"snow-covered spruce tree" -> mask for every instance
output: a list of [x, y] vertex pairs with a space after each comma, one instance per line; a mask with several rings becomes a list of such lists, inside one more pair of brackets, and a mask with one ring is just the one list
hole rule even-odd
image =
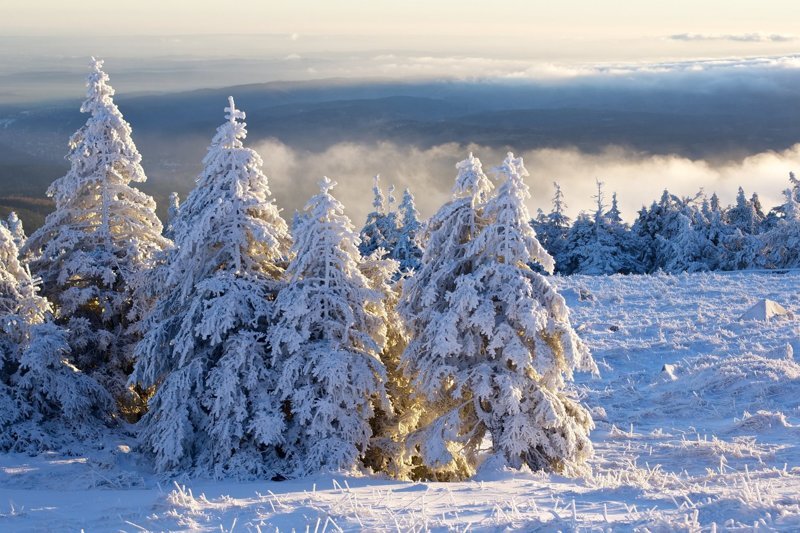
[[[687, 198], [679, 198], [665, 190], [658, 202], [654, 202], [649, 209], [643, 207], [632, 229], [632, 233], [645, 252], [642, 257], [643, 268], [645, 272], [653, 272], [663, 270], [668, 272], [701, 271], [709, 269], [708, 256], [708, 243], [703, 227], [705, 223], [703, 213], [695, 206], [702, 194]], [[719, 203], [713, 196], [711, 200], [711, 210]]]
[[612, 235], [618, 249], [617, 253], [622, 266], [619, 272], [625, 274], [635, 274], [644, 273], [644, 266], [640, 260], [642, 244], [631, 229], [630, 225], [623, 220], [618, 205], [617, 194], [613, 192], [611, 208], [604, 218], [607, 231]]
[[[582, 274], [589, 265], [587, 259], [592, 252], [592, 247], [597, 237], [593, 218], [589, 213], [581, 212], [572, 224], [565, 236], [563, 248], [559, 252], [556, 262], [559, 273], [568, 275], [575, 274]], [[593, 272], [597, 275], [604, 272]]]
[[[785, 217], [784, 208], [787, 204], [785, 202], [772, 208], [764, 218], [761, 228], [761, 233], [767, 233], [778, 225], [778, 222]], [[793, 198], [796, 202], [800, 202], [800, 179], [796, 178], [794, 172], [789, 172], [790, 190]]]
[[419, 269], [423, 253], [421, 243], [423, 225], [419, 219], [419, 213], [416, 208], [414, 198], [409, 189], [405, 189], [402, 200], [398, 208], [401, 218], [394, 247], [389, 256], [400, 263], [398, 273], [402, 275], [408, 274]]
[[388, 412], [377, 406], [371, 424], [373, 431], [373, 437], [363, 462], [377, 472], [385, 472], [396, 478], [406, 479], [417, 477], [415, 473], [419, 465], [414, 463], [414, 456], [406, 453], [404, 442], [405, 436], [417, 428], [421, 417], [425, 410], [424, 397], [416, 393], [411, 380], [403, 371], [401, 364], [401, 357], [408, 343], [408, 332], [396, 309], [404, 277], [396, 281], [400, 266], [397, 261], [383, 258], [383, 249], [378, 249], [370, 256], [362, 259], [360, 269], [369, 282], [371, 288], [381, 293], [385, 315], [386, 329], [380, 358], [385, 367], [387, 376], [385, 388], [392, 406], [392, 411]]
[[435, 257], [427, 252], [420, 273], [406, 282], [400, 309], [411, 329], [412, 339], [402, 359], [417, 388], [431, 403], [425, 426], [410, 435], [409, 442], [433, 472], [443, 470], [466, 476], [477, 467], [481, 442], [490, 436], [493, 455], [509, 465], [574, 474], [580, 472], [593, 449], [587, 435], [593, 426], [589, 413], [569, 395], [564, 385], [575, 369], [597, 371], [590, 354], [571, 327], [565, 302], [542, 276], [528, 266], [535, 261], [551, 272], [553, 261], [536, 239], [525, 203], [529, 193], [522, 177], [527, 174], [521, 160], [509, 154], [500, 170], [507, 177], [495, 196], [486, 198], [489, 188], [478, 162], [471, 157], [460, 165], [453, 199], [430, 220], [430, 250], [436, 250]]
[[[785, 201], [778, 209], [782, 215], [773, 228], [759, 236], [758, 242], [761, 246], [753, 253], [759, 259], [755, 266], [763, 268], [800, 268], [800, 203], [795, 198], [796, 196], [791, 188], [784, 191]], [[752, 242], [750, 246], [756, 246]]]
[[147, 268], [151, 258], [169, 244], [162, 234], [162, 225], [155, 213], [155, 203], [152, 198], [131, 186], [131, 182], [143, 182], [147, 179], [140, 163], [141, 157], [131, 138], [131, 129], [112, 100], [114, 92], [102, 67], [103, 61], [93, 59], [87, 85], [89, 90], [80, 111], [91, 114], [86, 123], [70, 138], [69, 172], [50, 186], [47, 194], [55, 200], [55, 210], [25, 244], [22, 254], [29, 260], [32, 271], [43, 280], [43, 295], [53, 302], [58, 324], [67, 328], [75, 366], [98, 380], [115, 397], [122, 415], [134, 419], [144, 404], [137, 393], [127, 387], [126, 382], [133, 365], [132, 349], [137, 339], [131, 332], [128, 314], [133, 304], [131, 280]]
[[283, 405], [278, 413], [284, 416], [280, 450], [287, 467], [285, 474], [291, 476], [355, 468], [366, 452], [373, 434], [370, 422], [377, 408], [392, 413], [385, 390], [386, 373], [380, 357], [386, 334], [386, 313], [380, 293], [361, 271], [357, 236], [341, 205], [330, 193], [335, 183], [325, 177], [320, 183], [321, 193], [309, 199], [294, 235], [294, 258], [287, 269], [287, 284], [281, 290], [275, 303], [276, 321], [270, 332], [273, 365], [280, 373], [275, 393]]
[[637, 239], [622, 220], [617, 204], [615, 194], [611, 210], [606, 213], [604, 201], [603, 182], [597, 181], [596, 209], [593, 215], [580, 216], [567, 233], [566, 242], [561, 252], [562, 262], [561, 271], [568, 274], [606, 275], [618, 273], [636, 273], [643, 269], [639, 260], [640, 251], [637, 247]]
[[[755, 206], [753, 202], [747, 199], [743, 189], [739, 187], [736, 201], [736, 205], [728, 209], [725, 214], [726, 218], [728, 224], [740, 230], [743, 234], [752, 235], [758, 233], [760, 226], [763, 221], [763, 213]], [[754, 200], [759, 201], [756, 195]]]
[[658, 235], [657, 240], [660, 256], [664, 258], [662, 265], [663, 271], [671, 273], [710, 271], [706, 250], [709, 244], [707, 234], [696, 223], [692, 218], [699, 213], [686, 206], [683, 211], [675, 214], [669, 218], [669, 226], [665, 228], [668, 236]]
[[37, 293], [36, 282], [18, 260], [18, 251], [13, 236], [4, 226], [0, 226], [0, 327], [2, 331], [0, 338], [0, 450], [33, 453], [45, 451], [70, 452], [73, 445], [89, 441], [98, 436], [105, 422], [109, 421], [112, 402], [105, 390], [94, 380], [76, 369], [68, 360], [70, 353], [65, 330], [50, 322], [50, 304]]
[[388, 203], [380, 187], [380, 176], [376, 175], [373, 179], [373, 204], [374, 210], [368, 214], [364, 225], [360, 233], [359, 252], [365, 257], [370, 255], [379, 248], [383, 248], [386, 255], [393, 253], [397, 240], [397, 214], [392, 210], [394, 201], [393, 193], [393, 187], [390, 189]]
[[[469, 157], [456, 165], [457, 172], [452, 199], [438, 210], [427, 223], [425, 237], [426, 246], [420, 270], [404, 283], [398, 310], [409, 330], [410, 341], [402, 357], [400, 364], [417, 393], [425, 396], [427, 408], [418, 422], [420, 429], [407, 435], [404, 462], [418, 464], [414, 477], [444, 479], [463, 478], [473, 474], [477, 458], [463, 456], [461, 439], [470, 437], [459, 435], [459, 415], [457, 411], [460, 404], [459, 391], [454, 388], [451, 394], [443, 393], [436, 388], [436, 383], [430, 381], [431, 391], [424, 390], [425, 378], [436, 380], [437, 376], [424, 376], [421, 371], [422, 358], [439, 346], [439, 341], [456, 342], [456, 339], [440, 338], [445, 332], [437, 330], [450, 305], [446, 298], [455, 288], [458, 279], [473, 270], [472, 258], [468, 256], [470, 242], [481, 229], [483, 208], [493, 189], [493, 185], [483, 171], [481, 161], [470, 152]], [[443, 373], [438, 379], [445, 380], [449, 377]]]
[[715, 191], [715, 193], [713, 193], [710, 199], [710, 207], [712, 211], [722, 211], [720, 201], [718, 196]]
[[537, 234], [537, 238], [543, 246], [554, 259], [556, 271], [566, 274], [566, 259], [563, 253], [567, 247], [567, 237], [571, 224], [571, 220], [565, 212], [567, 206], [559, 183], [553, 182], [555, 192], [552, 201], [552, 211], [533, 223]]
[[655, 236], [654, 248], [655, 252], [655, 261], [659, 268], [670, 273], [709, 271], [714, 261], [709, 262], [707, 250], [711, 244], [704, 229], [707, 223], [703, 214], [696, 204], [702, 196], [702, 191], [693, 197], [680, 198], [669, 194], [665, 191], [660, 203], [660, 216], [658, 230]]
[[159, 387], [149, 403], [149, 411], [140, 422], [143, 447], [153, 455], [159, 471], [189, 470], [199, 475], [247, 477], [273, 475], [277, 469], [273, 445], [280, 440], [282, 426], [280, 411], [269, 391], [275, 380], [267, 355], [266, 334], [278, 281], [283, 272], [290, 239], [286, 224], [273, 202], [259, 154], [243, 145], [246, 134], [244, 115], [229, 98], [225, 123], [219, 127], [209, 147], [196, 187], [187, 197], [174, 221], [175, 249], [168, 258], [162, 294], [145, 323], [144, 336], [136, 348], [137, 362], [130, 382], [144, 388]]
[[[700, 213], [702, 214], [702, 222], [696, 230], [703, 234], [703, 238], [705, 249], [702, 255], [704, 263], [708, 266], [709, 270], [721, 270], [725, 269], [728, 262], [725, 244], [727, 238], [731, 233], [730, 227], [725, 223], [723, 214], [720, 208], [718, 200], [710, 202], [704, 199]], [[713, 200], [716, 195], [711, 197]]]
[[[605, 196], [602, 190], [604, 183], [596, 179], [597, 193], [594, 197], [596, 201], [596, 209], [592, 219], [592, 237], [574, 252], [578, 255], [576, 273], [595, 275], [605, 275], [629, 271], [623, 248], [622, 235], [618, 232], [612, 231], [612, 221], [608, 219], [605, 210]], [[622, 222], [620, 217], [617, 226]], [[571, 236], [567, 236], [570, 241]]]

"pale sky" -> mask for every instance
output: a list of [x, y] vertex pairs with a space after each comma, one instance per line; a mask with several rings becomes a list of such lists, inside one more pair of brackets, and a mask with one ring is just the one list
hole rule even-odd
[[[794, 91], [794, 71], [800, 71], [800, 0], [243, 0], [223, 2], [191, 0], [0, 0], [0, 104], [26, 104], [59, 99], [80, 100], [89, 56], [103, 57], [119, 96], [278, 81], [307, 81], [333, 78], [406, 80], [433, 79], [536, 81], [581, 85], [587, 78], [586, 96], [590, 98], [595, 90], [639, 87], [644, 99], [653, 90], [720, 91], [720, 87], [759, 86], [758, 97]], [[575, 174], [581, 181], [568, 188], [573, 209], [590, 204], [594, 177], [606, 179], [610, 190], [622, 191], [629, 215], [668, 182], [687, 195], [701, 186], [710, 191], [735, 192], [735, 184], [747, 184], [749, 192], [758, 180], [774, 179], [770, 191], [757, 187], [767, 201], [776, 201], [788, 170], [798, 166], [800, 144], [780, 153], [754, 154], [744, 163], [735, 161], [724, 167], [679, 156], [648, 157], [612, 152], [599, 156], [568, 152], [526, 151], [531, 168], [546, 169], [534, 178], [544, 189], [535, 191], [538, 198], [549, 198], [551, 180]], [[335, 159], [326, 151], [316, 158], [288, 146], [272, 144], [264, 148], [270, 166], [283, 157], [285, 167], [268, 169], [276, 175], [319, 176], [323, 171], [335, 176], [369, 176], [381, 170], [389, 154], [403, 151], [392, 146], [367, 168], [330, 168], [330, 161], [374, 161], [357, 151], [353, 157]], [[464, 154], [462, 145], [443, 156], [434, 148], [423, 154], [407, 153], [408, 176], [422, 176], [426, 169], [442, 165], [437, 177], [451, 175], [453, 162]], [[644, 174], [654, 191], [627, 186]], [[503, 155], [486, 149], [487, 161], [497, 162]], [[417, 189], [436, 191], [433, 180]], [[302, 167], [307, 162], [321, 161], [320, 168]], [[297, 178], [280, 182], [295, 188]], [[450, 182], [439, 183], [445, 197]], [[360, 183], [352, 194], [364, 193]]]
[[109, 35], [220, 34], [243, 33], [258, 34], [281, 33], [305, 35], [369, 35], [373, 36], [436, 35], [478, 39], [489, 36], [519, 40], [581, 37], [593, 39], [620, 39], [688, 33], [730, 35], [747, 33], [788, 34], [796, 32], [800, 18], [800, 3], [795, 0], [681, 0], [659, 1], [633, 0], [345, 0], [326, 1], [294, 0], [288, 1], [252, 0], [224, 3], [216, 3], [194, 0], [137, 0], [128, 2], [52, 0], [11, 0], [0, 3], [0, 33], [7, 36], [38, 34]]

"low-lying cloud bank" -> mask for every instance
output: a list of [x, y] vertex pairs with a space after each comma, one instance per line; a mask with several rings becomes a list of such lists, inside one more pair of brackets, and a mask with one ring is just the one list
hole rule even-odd
[[[677, 195], [692, 196], [702, 187], [709, 195], [716, 191], [723, 203], [733, 203], [739, 186], [743, 187], [748, 195], [758, 191], [765, 209], [781, 203], [781, 193], [788, 185], [788, 171], [800, 169], [800, 143], [782, 152], [764, 152], [737, 161], [715, 164], [674, 155], [643, 155], [612, 146], [597, 154], [587, 154], [574, 149], [539, 149], [520, 152], [531, 175], [527, 180], [533, 196], [529, 203], [532, 214], [540, 207], [549, 212], [554, 180], [562, 185], [571, 215], [594, 208], [595, 178], [604, 182], [607, 199], [616, 191], [625, 218], [632, 222], [641, 206], [659, 198], [665, 187]], [[299, 151], [276, 140], [267, 140], [256, 147], [264, 159], [273, 192], [286, 217], [290, 219], [294, 209], [301, 209], [307, 199], [316, 192], [319, 179], [325, 174], [340, 183], [335, 192], [356, 225], [360, 226], [372, 205], [372, 176], [379, 173], [384, 186], [395, 185], [398, 200], [406, 186], [415, 194], [419, 210], [426, 218], [448, 199], [455, 174], [455, 164], [471, 151], [482, 160], [487, 173], [504, 158], [505, 151], [481, 146], [449, 143], [425, 149], [388, 142], [377, 142], [373, 144], [339, 143], [321, 152]]]
[[713, 34], [691, 33], [672, 34], [669, 38], [676, 41], [697, 42], [720, 41], [757, 43], [780, 43], [795, 41], [797, 36], [785, 34], [741, 33], [743, 34]]

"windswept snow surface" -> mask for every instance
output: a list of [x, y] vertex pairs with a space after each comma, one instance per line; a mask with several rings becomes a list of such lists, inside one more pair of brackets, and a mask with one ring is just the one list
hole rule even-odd
[[587, 479], [573, 479], [528, 472], [515, 473], [485, 465], [475, 481], [459, 483], [403, 483], [372, 476], [326, 476], [283, 482], [247, 482], [161, 479], [149, 473], [147, 462], [118, 442], [80, 458], [0, 456], [0, 531], [86, 530], [91, 531], [196, 530], [235, 531], [472, 530], [624, 530], [800, 530], [800, 368], [791, 355], [800, 348], [798, 319], [763, 322], [738, 320], [755, 302], [768, 297], [800, 317], [800, 273], [708, 274], [552, 278], [570, 306], [574, 325], [590, 346], [601, 370], [601, 377], [581, 376], [576, 387], [595, 417], [593, 475]]

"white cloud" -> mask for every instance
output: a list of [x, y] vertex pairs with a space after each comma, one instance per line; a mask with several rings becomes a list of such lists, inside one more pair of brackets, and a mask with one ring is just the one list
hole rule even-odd
[[[788, 184], [788, 171], [800, 168], [800, 143], [783, 152], [766, 152], [718, 165], [674, 155], [659, 156], [638, 154], [613, 146], [599, 153], [589, 154], [573, 149], [540, 149], [521, 152], [531, 176], [528, 180], [533, 196], [529, 206], [533, 214], [538, 206], [549, 211], [553, 180], [562, 183], [571, 215], [592, 208], [596, 177], [605, 182], [608, 199], [616, 190], [625, 219], [632, 220], [641, 206], [657, 199], [665, 187], [677, 195], [692, 196], [702, 187], [709, 195], [716, 191], [724, 203], [733, 202], [738, 187], [743, 186], [748, 194], [758, 192], [766, 208], [780, 203], [781, 192]], [[472, 151], [482, 160], [487, 171], [504, 157], [504, 150], [472, 145], [444, 144], [425, 149], [385, 142], [371, 144], [339, 143], [319, 152], [298, 151], [276, 140], [268, 140], [258, 146], [279, 205], [285, 209], [287, 218], [316, 191], [316, 183], [325, 174], [339, 182], [336, 192], [356, 225], [360, 226], [370, 208], [372, 176], [380, 172], [384, 185], [394, 184], [400, 193], [404, 187], [412, 188], [422, 215], [429, 216], [448, 199], [455, 174], [454, 164]]]
[[793, 41], [797, 39], [795, 35], [781, 34], [747, 33], [737, 34], [712, 34], [690, 33], [682, 33], [669, 36], [669, 39], [677, 41], [694, 42], [722, 41], [737, 42], [768, 43], [784, 43]]

